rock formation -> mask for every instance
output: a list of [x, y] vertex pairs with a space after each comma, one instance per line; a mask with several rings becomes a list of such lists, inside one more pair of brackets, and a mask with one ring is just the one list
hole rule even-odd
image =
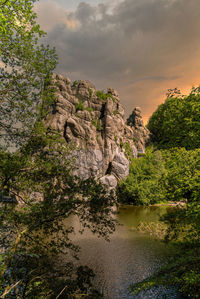
[[125, 148], [129, 148], [134, 156], [137, 157], [138, 152], [144, 152], [148, 132], [143, 125], [139, 108], [134, 109], [135, 114], [132, 114], [127, 123], [124, 116], [124, 109], [121, 104], [118, 93], [112, 88], [108, 88], [106, 93], [96, 90], [94, 85], [88, 81], [82, 80], [71, 83], [70, 79], [59, 75], [55, 75], [52, 83], [56, 90], [56, 103], [51, 115], [50, 114], [46, 125], [60, 132], [67, 142], [76, 145], [76, 150], [72, 152], [75, 159], [75, 174], [84, 179], [93, 176], [100, 178], [101, 182], [112, 187], [116, 187], [117, 181], [127, 176], [129, 172], [129, 162], [126, 156]]
[[132, 113], [127, 120], [127, 125], [131, 127], [133, 131], [133, 134], [138, 153], [144, 153], [146, 144], [149, 142], [150, 136], [150, 131], [144, 126], [143, 121], [141, 114], [141, 110], [140, 107], [136, 107], [133, 111]]

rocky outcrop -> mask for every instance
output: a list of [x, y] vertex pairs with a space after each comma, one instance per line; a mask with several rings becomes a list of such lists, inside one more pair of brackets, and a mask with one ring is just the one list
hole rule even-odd
[[133, 131], [133, 134], [138, 153], [144, 153], [146, 144], [149, 142], [150, 136], [150, 131], [144, 126], [143, 121], [141, 114], [141, 110], [140, 107], [136, 107], [133, 111], [132, 113], [127, 120], [127, 125], [131, 127]]
[[[145, 147], [145, 141], [148, 133], [142, 123], [139, 123], [139, 114], [135, 113], [138, 117], [132, 117], [133, 122], [129, 121], [126, 123], [124, 115], [124, 109], [121, 104], [118, 93], [112, 88], [108, 88], [106, 93], [96, 90], [94, 85], [88, 81], [84, 80], [76, 81], [72, 84], [69, 78], [59, 75], [55, 75], [52, 84], [56, 89], [56, 103], [51, 115], [49, 115], [47, 122], [47, 126], [59, 131], [67, 143], [74, 144], [76, 148], [73, 152], [75, 164], [75, 174], [85, 179], [91, 176], [101, 178], [101, 182], [106, 184], [112, 187], [116, 187], [117, 181], [127, 176], [129, 172], [129, 162], [126, 157], [125, 148], [129, 148], [134, 156], [137, 157], [138, 151], [144, 151]], [[139, 111], [137, 107], [135, 111]]]

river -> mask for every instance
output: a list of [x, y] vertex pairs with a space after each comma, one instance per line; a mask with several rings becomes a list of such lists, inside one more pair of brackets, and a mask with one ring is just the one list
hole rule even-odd
[[167, 207], [145, 207], [121, 206], [117, 218], [122, 225], [117, 227], [116, 232], [110, 236], [110, 243], [101, 238], [98, 238], [87, 230], [83, 235], [77, 234], [74, 237], [74, 241], [81, 246], [80, 258], [80, 262], [88, 266], [93, 269], [96, 275], [94, 283], [97, 289], [104, 293], [104, 299], [149, 299], [160, 298], [179, 299], [183, 298], [177, 291], [169, 288], [160, 287], [138, 295], [134, 295], [129, 292], [129, 288], [130, 284], [140, 281], [153, 273], [166, 261], [166, 257], [170, 250], [167, 245], [147, 234], [138, 231], [134, 229], [140, 222], [158, 222], [159, 217], [166, 212]]

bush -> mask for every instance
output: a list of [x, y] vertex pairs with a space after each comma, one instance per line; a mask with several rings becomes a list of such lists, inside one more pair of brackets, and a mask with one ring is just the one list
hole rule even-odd
[[102, 91], [97, 91], [96, 94], [96, 96], [104, 102], [108, 101], [107, 100], [107, 98], [111, 98], [113, 101], [114, 103], [115, 100], [111, 94], [106, 94]]
[[115, 116], [116, 116], [118, 112], [117, 108], [116, 108], [113, 113], [114, 115]]
[[76, 105], [76, 112], [79, 111], [84, 111], [84, 109], [85, 109], [83, 104], [80, 100]]
[[88, 107], [84, 110], [88, 110], [86, 111], [90, 112], [90, 114], [94, 111], [93, 108], [89, 107]]
[[78, 82], [79, 81], [75, 80], [72, 85], [73, 86], [77, 86], [78, 84]]
[[101, 124], [100, 120], [96, 119], [92, 121], [92, 124], [96, 127], [97, 131], [102, 131], [103, 129], [102, 125]]
[[93, 93], [91, 88], [88, 88], [88, 91], [91, 98]]

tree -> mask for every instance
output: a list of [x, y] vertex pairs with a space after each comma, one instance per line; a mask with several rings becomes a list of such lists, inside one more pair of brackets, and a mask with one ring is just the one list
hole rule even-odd
[[165, 102], [158, 107], [156, 111], [152, 115], [147, 126], [152, 134], [152, 140], [157, 147], [161, 149], [165, 149], [175, 147], [184, 147], [187, 149], [194, 149], [200, 147], [200, 129], [200, 96], [198, 88], [193, 88], [188, 96], [177, 96], [177, 93], [169, 94]]
[[[108, 238], [109, 234], [115, 230], [115, 221], [112, 215], [112, 206], [116, 204], [114, 197], [110, 194], [98, 183], [91, 178], [83, 181], [73, 176], [71, 163], [67, 159], [63, 159], [63, 154], [67, 155], [69, 150], [58, 134], [55, 147], [56, 136], [46, 136], [45, 129], [40, 127], [24, 147], [13, 155], [13, 159], [19, 167], [11, 168], [10, 173], [15, 179], [10, 187], [12, 188], [11, 193], [21, 199], [24, 205], [17, 207], [9, 206], [0, 209], [0, 222], [2, 246], [5, 250], [3, 259], [4, 263], [1, 270], [1, 280], [0, 295], [4, 298], [11, 293], [20, 298], [55, 298], [62, 292], [59, 298], [74, 298], [75, 294], [85, 294], [85, 298], [98, 298], [99, 294], [92, 289], [91, 280], [95, 274], [86, 266], [75, 266], [73, 260], [77, 256], [79, 248], [71, 242], [70, 235], [75, 229], [65, 221], [70, 217], [78, 217], [81, 233], [86, 228], [99, 235]], [[0, 173], [7, 172], [7, 165]]]
[[38, 108], [41, 103], [41, 93], [45, 85], [49, 80], [51, 74], [57, 63], [57, 57], [54, 49], [39, 43], [39, 39], [45, 35], [36, 22], [36, 14], [32, 11], [35, 0], [0, 0], [0, 53], [1, 55], [0, 68], [0, 136], [1, 146], [16, 145], [22, 144], [29, 134], [38, 115]]
[[166, 201], [166, 191], [163, 182], [165, 178], [166, 172], [164, 165], [164, 160], [160, 151], [155, 151], [150, 147], [146, 149], [146, 154], [142, 157], [138, 159], [131, 159], [130, 168], [130, 172], [128, 177], [119, 182], [118, 187], [118, 200], [127, 204], [143, 205], [147, 205], [160, 202]]
[[[0, 31], [0, 50], [2, 59], [0, 73], [1, 78], [0, 87], [1, 102], [0, 113], [0, 136], [2, 144], [0, 154], [0, 193], [8, 193], [16, 197], [21, 204], [14, 206], [1, 203], [0, 214], [1, 253], [0, 278], [0, 297], [5, 298], [56, 298], [70, 298], [83, 292], [88, 298], [98, 298], [99, 294], [91, 288], [92, 271], [86, 267], [76, 267], [73, 263], [73, 257], [77, 257], [78, 247], [74, 245], [70, 239], [70, 234], [74, 229], [70, 226], [66, 226], [65, 221], [70, 216], [78, 216], [81, 226], [81, 231], [87, 228], [96, 233], [107, 238], [109, 234], [115, 229], [115, 221], [112, 215], [112, 207], [115, 203], [113, 195], [108, 193], [100, 184], [93, 179], [82, 181], [78, 178], [73, 176], [73, 161], [69, 162], [69, 157], [73, 149], [68, 146], [58, 133], [45, 127], [45, 118], [54, 103], [54, 89], [51, 85], [52, 72], [56, 64], [56, 55], [54, 50], [38, 43], [38, 38], [44, 34], [36, 23], [36, 16], [32, 11], [34, 0], [6, 0], [0, 2], [0, 14], [1, 18]], [[71, 253], [71, 257], [61, 264], [56, 261], [63, 259], [63, 254]], [[18, 145], [14, 152], [8, 152], [7, 145]]]
[[[188, 297], [195, 298], [200, 298], [200, 269], [199, 265], [200, 247], [200, 187], [200, 149], [190, 150], [183, 148], [175, 148], [171, 149], [158, 151], [162, 157], [162, 165], [165, 170], [164, 182], [161, 178], [155, 176], [150, 172], [146, 179], [151, 187], [150, 192], [146, 193], [146, 184], [140, 185], [140, 193], [148, 195], [147, 199], [151, 199], [153, 194], [156, 197], [162, 197], [170, 201], [185, 202], [184, 206], [173, 208], [169, 208], [166, 215], [162, 216], [161, 221], [166, 233], [163, 237], [163, 241], [172, 243], [175, 248], [166, 264], [152, 276], [139, 283], [133, 285], [131, 289], [134, 293], [138, 293], [142, 290], [147, 290], [161, 285], [168, 286], [179, 289], [182, 294]], [[143, 156], [141, 163], [147, 165]], [[142, 171], [142, 176], [145, 177], [145, 167]], [[161, 193], [157, 194], [158, 189], [157, 186], [160, 186], [159, 190]]]
[[[145, 195], [141, 197], [141, 202], [150, 202], [151, 198], [162, 198], [169, 201], [184, 202], [184, 205], [173, 208], [169, 208], [166, 215], [161, 217], [162, 225], [166, 231], [163, 241], [172, 243], [175, 248], [165, 265], [150, 277], [138, 283], [134, 284], [131, 288], [134, 293], [138, 293], [142, 290], [148, 290], [161, 285], [168, 286], [179, 290], [182, 294], [188, 298], [200, 298], [200, 209], [200, 141], [200, 87], [193, 88], [188, 96], [182, 96], [179, 90], [169, 90], [166, 101], [158, 107], [149, 120], [148, 127], [152, 134], [152, 141], [156, 150], [162, 158], [160, 161], [160, 170], [165, 169], [161, 176], [155, 175], [155, 169], [152, 173], [152, 166], [154, 162], [154, 156], [153, 154], [149, 164], [145, 156], [140, 161], [133, 164], [136, 177], [129, 176], [126, 181], [122, 183], [122, 192], [128, 194], [127, 198], [133, 200], [138, 199], [140, 194]], [[147, 183], [139, 184], [137, 196], [133, 194], [136, 189], [138, 178]], [[140, 167], [136, 168], [137, 163]]]

